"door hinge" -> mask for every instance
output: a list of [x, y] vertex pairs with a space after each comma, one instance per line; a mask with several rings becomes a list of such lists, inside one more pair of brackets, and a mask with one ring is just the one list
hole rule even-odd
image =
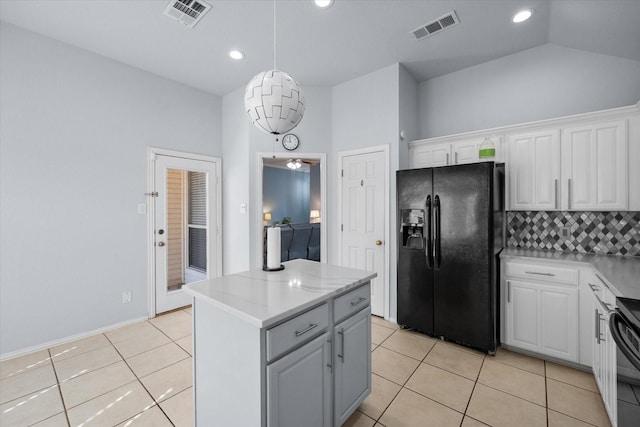
[[156, 197], [158, 197], [158, 192], [152, 192], [148, 193], [144, 193], [145, 196]]

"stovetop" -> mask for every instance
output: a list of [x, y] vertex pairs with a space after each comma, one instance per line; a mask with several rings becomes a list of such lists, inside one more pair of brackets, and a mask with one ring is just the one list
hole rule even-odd
[[618, 308], [623, 315], [633, 326], [635, 330], [640, 332], [640, 300], [636, 299], [627, 298], [621, 297], [617, 297], [616, 301]]

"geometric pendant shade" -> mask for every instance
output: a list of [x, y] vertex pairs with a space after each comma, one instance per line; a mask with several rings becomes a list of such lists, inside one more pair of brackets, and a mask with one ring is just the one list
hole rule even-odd
[[295, 80], [285, 72], [277, 70], [269, 70], [257, 74], [248, 84], [245, 91], [245, 110], [251, 121], [255, 126], [268, 133], [277, 135], [285, 133], [297, 126], [303, 117], [305, 110], [305, 99], [301, 88]]

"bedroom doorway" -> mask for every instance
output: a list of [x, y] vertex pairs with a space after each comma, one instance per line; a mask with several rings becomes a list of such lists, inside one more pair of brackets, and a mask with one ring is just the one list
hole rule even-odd
[[220, 163], [219, 159], [202, 156], [156, 150], [152, 152], [150, 158], [153, 174], [151, 181], [152, 211], [150, 216], [152, 224], [150, 231], [151, 243], [151, 263], [150, 310], [152, 317], [158, 314], [191, 304], [191, 297], [182, 290], [182, 286], [188, 284], [219, 276], [221, 271], [220, 238], [218, 231], [220, 227], [220, 191], [219, 187]]

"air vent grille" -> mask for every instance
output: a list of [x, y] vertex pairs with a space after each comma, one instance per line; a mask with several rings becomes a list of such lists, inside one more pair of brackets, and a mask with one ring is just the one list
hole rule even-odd
[[452, 11], [432, 21], [422, 25], [410, 31], [417, 41], [418, 40], [428, 37], [437, 33], [445, 29], [456, 25], [460, 22], [455, 12], [456, 11]]
[[178, 22], [179, 22], [190, 28], [193, 28], [209, 10], [211, 6], [199, 0], [171, 0], [164, 10], [163, 14]]

